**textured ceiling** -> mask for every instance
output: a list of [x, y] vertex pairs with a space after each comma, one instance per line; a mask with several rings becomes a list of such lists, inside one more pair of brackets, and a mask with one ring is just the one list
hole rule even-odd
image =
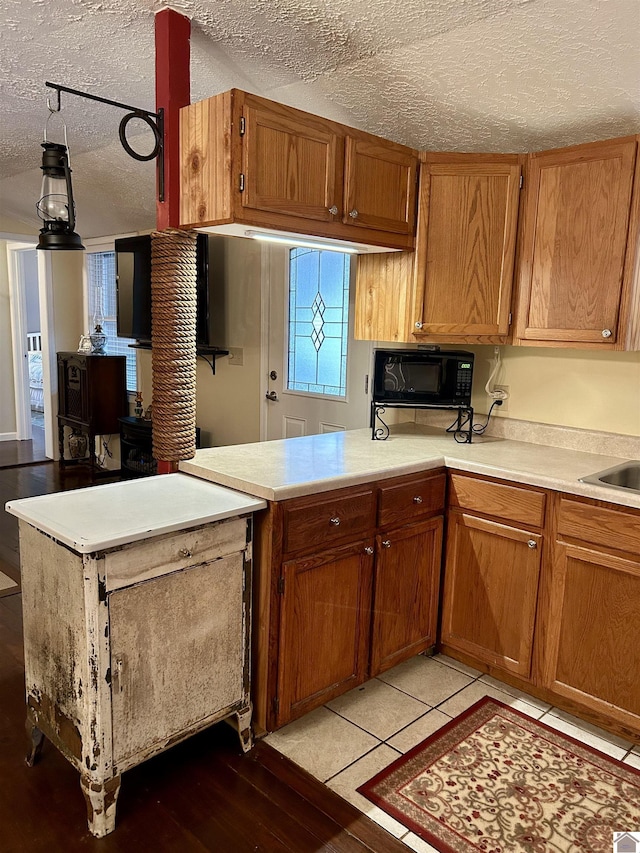
[[[47, 113], [45, 79], [153, 110], [154, 106], [154, 13], [168, 5], [192, 18], [192, 101], [236, 86], [422, 149], [481, 151], [527, 151], [640, 132], [640, 0], [201, 0], [0, 0], [3, 26], [0, 30], [0, 143], [0, 215], [36, 230], [35, 203], [40, 187], [40, 142]], [[63, 94], [61, 111], [68, 129], [80, 233], [85, 237], [146, 229], [154, 226], [154, 167], [128, 158], [116, 140], [121, 111]], [[57, 139], [58, 116], [51, 117], [49, 138]], [[143, 137], [135, 143], [141, 150], [150, 145]]]

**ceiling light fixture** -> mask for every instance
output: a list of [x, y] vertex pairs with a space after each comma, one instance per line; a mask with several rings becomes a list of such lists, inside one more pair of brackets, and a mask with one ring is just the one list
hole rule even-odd
[[285, 234], [279, 234], [250, 230], [245, 230], [244, 236], [262, 241], [288, 245], [288, 246], [299, 247], [330, 251], [351, 254], [359, 254], [363, 250], [350, 244], [326, 242]]
[[[64, 123], [64, 144], [49, 142], [45, 125], [42, 166], [43, 178], [41, 197], [37, 204], [38, 215], [44, 222], [37, 248], [48, 250], [84, 250], [80, 237], [75, 231], [75, 208], [73, 197], [66, 130]], [[46, 82], [46, 86], [57, 91], [57, 106], [52, 107], [48, 97], [47, 102], [49, 113], [47, 124], [53, 113], [59, 113], [61, 108], [60, 97], [63, 92], [110, 105], [128, 111], [119, 124], [119, 139], [124, 149], [131, 157], [140, 161], [158, 160], [158, 199], [164, 202], [164, 154], [163, 149], [164, 127], [164, 113], [162, 109], [155, 113], [60, 85]], [[140, 154], [133, 149], [126, 138], [126, 128], [131, 119], [140, 119], [151, 128], [155, 140], [153, 150], [148, 154]]]

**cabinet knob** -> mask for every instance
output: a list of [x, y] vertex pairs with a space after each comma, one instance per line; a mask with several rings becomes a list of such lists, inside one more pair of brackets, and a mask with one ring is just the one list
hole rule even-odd
[[418, 495], [413, 498], [413, 502], [416, 504], [421, 504], [423, 501], [422, 497]]
[[391, 547], [391, 543], [390, 540], [387, 539], [382, 541], [382, 547], [386, 548], [390, 548]]
[[330, 214], [334, 215], [334, 216], [338, 214], [338, 209], [336, 205], [332, 205], [328, 210]]
[[340, 524], [340, 518], [338, 517], [333, 517], [331, 518], [330, 519], [330, 524], [334, 525], [335, 526], [339, 526]]
[[537, 543], [535, 540], [529, 539], [531, 540], [528, 540], [527, 544], [530, 549], [534, 549], [537, 547]]
[[602, 337], [606, 339], [612, 336], [612, 331], [609, 329], [604, 329], [602, 332]]
[[416, 321], [414, 325], [414, 326], [417, 330], [421, 330], [422, 329], [424, 324], [420, 321]]
[[373, 547], [370, 546], [366, 546], [364, 549], [365, 554], [370, 555], [371, 555], [375, 552], [374, 551]]
[[359, 214], [357, 209], [352, 209], [349, 213], [349, 217], [353, 218], [351, 219], [355, 219], [357, 218]]
[[182, 548], [179, 552], [179, 556], [183, 558], [189, 558], [193, 556], [193, 554], [191, 550], [186, 548]]

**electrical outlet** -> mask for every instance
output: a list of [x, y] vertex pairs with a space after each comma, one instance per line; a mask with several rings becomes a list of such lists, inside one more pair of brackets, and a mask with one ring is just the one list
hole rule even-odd
[[237, 366], [243, 366], [243, 348], [239, 347], [229, 347], [229, 364]]
[[[501, 412], [501, 413], [505, 413], [508, 409], [509, 398], [510, 394], [510, 390], [509, 386], [505, 385], [494, 385], [493, 388], [494, 391], [499, 391], [503, 392], [506, 396], [502, 401], [502, 405], [499, 407]], [[494, 415], [498, 408], [494, 409]]]

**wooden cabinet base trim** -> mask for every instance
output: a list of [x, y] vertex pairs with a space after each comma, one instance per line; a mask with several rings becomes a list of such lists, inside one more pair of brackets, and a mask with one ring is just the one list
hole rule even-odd
[[598, 712], [580, 703], [577, 696], [572, 697], [560, 694], [508, 673], [503, 670], [486, 663], [447, 644], [443, 643], [437, 647], [437, 653], [445, 655], [491, 676], [540, 700], [578, 717], [601, 728], [636, 744], [640, 745], [640, 721], [619, 721], [606, 714]]

